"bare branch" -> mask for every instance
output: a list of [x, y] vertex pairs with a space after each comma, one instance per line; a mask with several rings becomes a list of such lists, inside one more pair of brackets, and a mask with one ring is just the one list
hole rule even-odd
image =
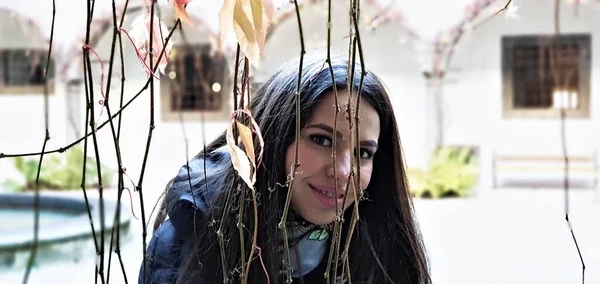
[[[39, 223], [40, 209], [39, 180], [43, 159], [43, 155], [40, 155], [36, 177], [36, 183], [34, 201], [34, 237], [31, 254], [28, 260], [24, 277], [23, 283], [27, 283], [37, 254], [39, 239]], [[44, 84], [44, 111], [45, 135], [42, 148], [42, 153], [46, 149], [47, 141], [50, 140], [48, 121], [49, 112], [48, 101], [48, 85], [47, 78], [52, 52], [52, 47], [54, 32], [54, 26], [56, 14], [56, 9], [55, 0], [53, 2], [51, 32], [47, 57], [46, 65], [43, 82]]]
[[[284, 255], [283, 259], [285, 268], [288, 268], [291, 263], [287, 228], [286, 224], [289, 210], [296, 170], [299, 165], [299, 156], [298, 152], [299, 148], [300, 132], [301, 125], [300, 124], [300, 93], [304, 56], [306, 52], [305, 48], [300, 11], [298, 5], [297, 0], [294, 0], [295, 7], [300, 39], [300, 57], [296, 92], [295, 96], [296, 114], [295, 152], [295, 156], [294, 163], [291, 167], [290, 179], [288, 189], [284, 210], [279, 226], [283, 233], [284, 247]], [[290, 269], [286, 269], [286, 284], [292, 284], [292, 279]]]

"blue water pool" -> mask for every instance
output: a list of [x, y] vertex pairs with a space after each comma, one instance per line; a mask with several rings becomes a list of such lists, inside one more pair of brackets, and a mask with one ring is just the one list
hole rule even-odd
[[[39, 201], [39, 219], [37, 265], [44, 261], [75, 260], [85, 255], [95, 255], [95, 251], [89, 215], [84, 198], [73, 195], [41, 194]], [[8, 268], [13, 269], [23, 266], [32, 249], [34, 242], [34, 195], [25, 193], [0, 193], [0, 247], [0, 270]], [[116, 226], [114, 218], [117, 202], [110, 200], [104, 200], [105, 218], [105, 240], [109, 242], [111, 230]], [[97, 238], [100, 236], [99, 200], [95, 198], [89, 198], [90, 207]], [[126, 237], [129, 227], [131, 215], [126, 213], [131, 209], [125, 204], [121, 203], [121, 218], [119, 225], [122, 237]]]
[[[4, 224], [0, 228], [0, 234], [16, 230], [25, 230], [33, 228], [34, 222], [34, 211], [30, 209], [20, 208], [0, 207], [0, 224]], [[60, 225], [60, 224], [68, 221], [77, 215], [70, 212], [63, 211], [41, 210], [40, 215], [39, 224], [43, 227], [53, 225]]]

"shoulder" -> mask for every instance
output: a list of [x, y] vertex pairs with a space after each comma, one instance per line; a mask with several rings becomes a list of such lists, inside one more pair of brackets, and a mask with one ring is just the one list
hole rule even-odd
[[142, 262], [140, 270], [139, 283], [143, 283], [143, 276], [146, 275], [146, 283], [174, 283], [177, 278], [179, 268], [187, 257], [189, 241], [196, 232], [193, 225], [196, 220], [201, 220], [210, 210], [211, 204], [220, 191], [221, 183], [220, 181], [224, 171], [230, 164], [227, 153], [225, 149], [218, 149], [205, 156], [198, 156], [191, 160], [188, 165], [182, 166], [166, 192], [165, 200], [166, 210], [169, 219], [163, 222], [152, 235], [147, 251], [146, 268]]
[[218, 148], [205, 156], [200, 155], [190, 160], [188, 164], [181, 167], [177, 175], [173, 180], [171, 185], [165, 196], [166, 204], [166, 210], [172, 224], [181, 234], [186, 235], [192, 234], [193, 222], [200, 219], [212, 209], [212, 203], [220, 193], [223, 186], [224, 178], [224, 173], [228, 167], [231, 167], [231, 163], [228, 159], [228, 154], [225, 149]]
[[[157, 230], [153, 234], [147, 249], [146, 264], [146, 270], [142, 261], [138, 282], [139, 283], [174, 283], [177, 278], [177, 273], [184, 257], [182, 254], [186, 243], [186, 239], [175, 227], [169, 219], [161, 224]], [[146, 275], [146, 282], [143, 281], [144, 272]]]

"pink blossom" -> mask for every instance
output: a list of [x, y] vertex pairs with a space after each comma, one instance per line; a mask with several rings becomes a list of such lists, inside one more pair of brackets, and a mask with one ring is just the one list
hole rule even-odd
[[[154, 15], [153, 28], [150, 28], [151, 23], [149, 15], [144, 14], [137, 17], [132, 23], [129, 35], [135, 47], [139, 59], [145, 66], [151, 68], [150, 63], [150, 55], [153, 56], [153, 63], [156, 64], [164, 48], [164, 53], [158, 64], [158, 68], [163, 75], [173, 46], [171, 41], [165, 46], [166, 38], [168, 34], [168, 29], [160, 19]], [[150, 46], [150, 32], [152, 32], [153, 41], [152, 44], [152, 50], [149, 50]]]
[[192, 1], [193, 0], [169, 0], [169, 1], [173, 6], [175, 10], [176, 17], [189, 24], [193, 24], [187, 13], [185, 9], [185, 5]]

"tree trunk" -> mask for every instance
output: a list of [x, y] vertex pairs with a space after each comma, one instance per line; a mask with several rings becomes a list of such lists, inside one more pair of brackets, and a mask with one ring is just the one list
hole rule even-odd
[[444, 120], [442, 92], [443, 93], [442, 87], [443, 78], [440, 76], [432, 76], [427, 79], [428, 111], [431, 115], [428, 115], [428, 128], [426, 141], [429, 141], [428, 146], [429, 158], [432, 158], [436, 150], [444, 144]]

